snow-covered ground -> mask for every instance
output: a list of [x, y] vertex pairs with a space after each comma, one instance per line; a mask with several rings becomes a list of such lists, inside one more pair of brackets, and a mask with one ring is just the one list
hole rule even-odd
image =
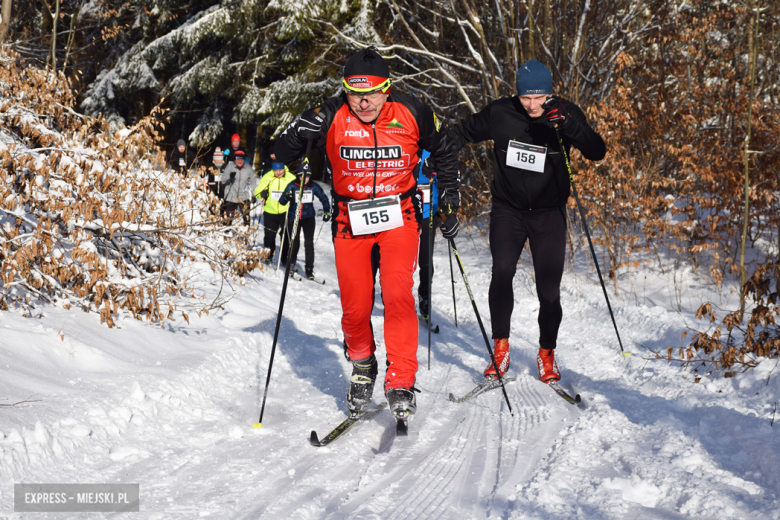
[[[386, 411], [345, 439], [324, 448], [312, 448], [307, 440], [312, 429], [323, 435], [346, 416], [345, 397], [350, 368], [342, 353], [339, 297], [330, 238], [326, 229], [316, 244], [316, 273], [328, 280], [324, 287], [305, 281], [290, 281], [262, 429], [255, 429], [270, 355], [282, 276], [272, 270], [258, 273], [221, 311], [155, 327], [127, 318], [108, 330], [96, 315], [48, 307], [40, 320], [0, 312], [0, 403], [30, 402], [0, 408], [0, 518], [96, 518], [100, 514], [13, 513], [13, 483], [140, 483], [141, 512], [105, 517], [150, 518], [333, 519], [612, 518], [780, 518], [780, 434], [769, 424], [780, 393], [776, 360], [764, 360], [758, 368], [729, 379], [704, 374], [697, 385], [690, 370], [655, 360], [639, 345], [656, 350], [678, 344], [692, 313], [667, 311], [677, 295], [657, 277], [631, 283], [630, 302], [612, 298], [625, 347], [635, 354], [625, 360], [620, 353], [599, 285], [584, 281], [585, 268], [565, 275], [562, 299], [565, 313], [557, 352], [565, 382], [584, 396], [585, 410], [572, 407], [536, 379], [537, 304], [526, 256], [516, 278], [510, 373], [519, 377], [506, 387], [515, 413], [511, 416], [499, 390], [460, 405], [448, 401], [448, 393], [463, 395], [479, 381], [488, 356], [462, 280], [457, 283], [458, 328], [454, 323], [446, 243], [437, 238], [434, 286], [434, 320], [443, 330], [434, 337], [429, 371], [425, 329], [420, 327], [418, 410], [407, 438], [395, 438], [392, 416]], [[480, 236], [458, 238], [471, 286], [486, 326], [490, 324], [487, 300], [491, 257]], [[373, 323], [384, 367], [382, 304], [378, 291]], [[381, 403], [381, 383], [373, 398]]]

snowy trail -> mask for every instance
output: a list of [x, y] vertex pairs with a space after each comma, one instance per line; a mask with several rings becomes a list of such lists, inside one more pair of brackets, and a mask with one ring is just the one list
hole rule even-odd
[[[3, 516], [27, 518], [12, 512], [13, 482], [140, 482], [142, 518], [164, 519], [202, 516], [243, 519], [506, 518], [779, 518], [780, 442], [766, 419], [766, 402], [780, 393], [775, 378], [765, 383], [774, 363], [740, 379], [708, 379], [694, 386], [678, 368], [639, 357], [622, 360], [599, 288], [565, 276], [559, 359], [566, 380], [586, 399], [587, 409], [573, 408], [536, 379], [537, 304], [528, 270], [517, 271], [512, 336], [512, 373], [518, 379], [506, 387], [515, 413], [511, 417], [499, 389], [462, 404], [449, 402], [447, 394], [465, 395], [479, 380], [487, 360], [486, 349], [461, 280], [456, 284], [459, 328], [454, 328], [446, 246], [437, 242], [433, 310], [442, 333], [433, 336], [431, 371], [427, 370], [426, 328], [420, 327], [418, 412], [411, 423], [409, 438], [395, 438], [393, 417], [385, 411], [353, 434], [324, 449], [308, 446], [309, 431], [325, 432], [346, 417], [345, 397], [350, 366], [343, 356], [339, 326], [340, 312], [331, 241], [318, 241], [316, 271], [327, 279], [325, 286], [291, 280], [262, 430], [253, 429], [264, 387], [282, 274], [265, 271], [220, 312], [159, 328], [124, 319], [121, 331], [104, 329], [92, 316], [68, 314], [55, 309], [40, 321], [9, 315], [0, 326], [0, 397], [12, 400], [37, 393], [42, 401], [0, 411], [0, 490]], [[635, 341], [663, 348], [683, 329], [680, 318], [657, 307], [624, 305], [614, 305], [626, 346]], [[482, 318], [488, 327], [489, 251], [466, 247], [461, 251]], [[373, 320], [380, 366], [384, 366], [382, 303], [378, 292]], [[381, 385], [376, 385], [375, 402], [381, 401]], [[57, 515], [35, 514], [35, 518], [61, 518]]]

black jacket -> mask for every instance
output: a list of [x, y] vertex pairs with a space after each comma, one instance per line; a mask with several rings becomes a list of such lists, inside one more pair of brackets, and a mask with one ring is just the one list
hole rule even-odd
[[178, 147], [175, 147], [169, 156], [168, 161], [168, 165], [170, 168], [181, 172], [182, 170], [187, 171], [193, 167], [193, 165], [197, 165], [197, 161], [195, 153], [187, 147], [184, 153], [179, 152]]
[[[467, 117], [449, 131], [461, 145], [493, 139], [494, 157], [494, 177], [491, 183], [492, 196], [520, 210], [532, 210], [565, 206], [570, 194], [568, 173], [555, 131], [541, 118], [531, 119], [516, 96], [493, 101], [479, 112]], [[578, 148], [586, 159], [596, 161], [603, 159], [606, 153], [606, 147], [602, 138], [590, 127], [582, 110], [571, 102], [558, 98], [562, 102], [570, 121], [559, 128], [564, 145], [568, 154], [571, 146]], [[508, 166], [506, 159], [509, 140], [548, 148], [543, 173]]]

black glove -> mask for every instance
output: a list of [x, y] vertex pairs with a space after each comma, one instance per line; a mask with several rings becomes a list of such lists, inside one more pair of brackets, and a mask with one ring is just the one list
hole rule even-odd
[[322, 217], [323, 222], [327, 222], [330, 221], [331, 217], [331, 213], [327, 212], [323, 214], [323, 219]]
[[231, 171], [229, 176], [229, 180], [231, 184], [235, 181], [236, 172], [235, 171]]
[[448, 214], [454, 213], [459, 208], [460, 202], [460, 193], [457, 187], [452, 187], [442, 188], [440, 185], [439, 190], [438, 212]]
[[296, 124], [298, 134], [303, 138], [307, 140], [316, 140], [319, 136], [320, 130], [325, 119], [313, 110], [308, 110], [302, 113]]
[[571, 117], [565, 109], [560, 99], [553, 96], [543, 103], [542, 107], [546, 110], [543, 115], [546, 124], [551, 127], [557, 126], [563, 129], [571, 126], [572, 121]]
[[260, 192], [260, 198], [264, 200], [268, 199], [269, 193], [268, 189], [266, 189]]
[[448, 240], [453, 239], [457, 236], [460, 226], [458, 218], [455, 213], [451, 213], [446, 215], [441, 213], [443, 222], [440, 227], [441, 232], [443, 237]]

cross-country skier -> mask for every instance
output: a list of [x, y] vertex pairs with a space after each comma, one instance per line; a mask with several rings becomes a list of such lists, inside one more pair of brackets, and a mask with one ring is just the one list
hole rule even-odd
[[347, 399], [349, 410], [358, 414], [369, 407], [378, 370], [375, 355], [376, 348], [370, 321], [373, 289], [371, 250], [377, 243], [381, 253], [380, 275], [385, 312], [384, 335], [388, 364], [383, 387], [390, 407], [397, 418], [405, 419], [417, 410], [413, 389], [417, 368], [418, 326], [413, 293], [413, 273], [416, 266], [420, 228], [420, 193], [416, 188], [415, 170], [421, 149], [431, 150], [439, 167], [440, 209], [450, 213], [448, 229], [457, 230], [457, 217], [453, 212], [459, 207], [459, 194], [456, 145], [446, 133], [439, 131], [440, 123], [430, 108], [416, 99], [392, 90], [388, 65], [374, 48], [358, 51], [347, 62], [344, 70], [343, 93], [299, 115], [277, 141], [275, 151], [279, 160], [290, 162], [302, 156], [309, 139], [325, 153], [327, 166], [332, 174], [334, 208], [332, 228], [343, 316], [342, 325], [348, 357], [354, 365]]
[[274, 162], [270, 171], [263, 175], [255, 189], [255, 198], [265, 200], [263, 215], [264, 239], [264, 247], [271, 251], [265, 263], [270, 263], [274, 255], [276, 236], [281, 228], [282, 231], [281, 261], [286, 264], [289, 250], [289, 241], [284, 240], [284, 224], [289, 204], [281, 204], [279, 201], [287, 186], [297, 178], [292, 174], [283, 162]]
[[[433, 251], [430, 233], [432, 232], [435, 238], [436, 230], [442, 222], [441, 218], [436, 217], [438, 206], [438, 199], [437, 176], [428, 165], [429, 161], [424, 160], [422, 170], [418, 169], [418, 185], [423, 193], [423, 224], [420, 238], [418, 260], [419, 270], [418, 302], [420, 315], [426, 323], [430, 318], [429, 269], [432, 277], [434, 270], [432, 259]], [[432, 216], [432, 231], [428, 219]]]
[[220, 180], [225, 185], [224, 192], [224, 201], [221, 210], [222, 214], [232, 215], [236, 210], [240, 211], [244, 225], [249, 226], [250, 219], [249, 210], [254, 199], [253, 194], [255, 187], [257, 183], [257, 179], [252, 168], [248, 163], [245, 152], [241, 150], [234, 151], [235, 162], [228, 164], [222, 172]]
[[[297, 201], [303, 176], [305, 175], [302, 210], [299, 225], [304, 236], [305, 262], [305, 275], [307, 279], [314, 280], [313, 269], [315, 253], [314, 255], [315, 211], [312, 198], [316, 196], [320, 201], [323, 207], [323, 222], [329, 221], [331, 217], [330, 202], [320, 186], [312, 181], [312, 176], [308, 162], [304, 161], [297, 170], [298, 178], [287, 186], [278, 203], [283, 204], [289, 204], [289, 212], [287, 232], [288, 240], [294, 240], [292, 250], [289, 256], [289, 261], [295, 264], [300, 244], [300, 236], [296, 239], [292, 236], [295, 217], [297, 210]], [[295, 271], [291, 270], [291, 274]]]
[[[547, 382], [561, 378], [554, 356], [562, 311], [560, 300], [560, 283], [564, 267], [566, 238], [566, 219], [565, 206], [570, 194], [569, 177], [554, 125], [558, 127], [567, 151], [574, 145], [585, 158], [594, 161], [602, 160], [607, 152], [604, 140], [590, 127], [582, 110], [573, 103], [553, 95], [552, 75], [548, 68], [535, 59], [522, 64], [516, 76], [517, 96], [493, 101], [476, 114], [470, 116], [452, 129], [451, 134], [463, 144], [494, 140], [494, 178], [491, 183], [492, 203], [490, 218], [490, 242], [493, 264], [489, 296], [495, 357], [502, 377], [508, 368], [510, 359], [509, 349], [510, 321], [514, 303], [512, 282], [520, 256], [527, 239], [530, 245], [540, 306], [538, 318], [540, 334], [537, 360], [540, 380]], [[495, 377], [494, 365], [490, 362], [484, 373], [485, 377]]]

